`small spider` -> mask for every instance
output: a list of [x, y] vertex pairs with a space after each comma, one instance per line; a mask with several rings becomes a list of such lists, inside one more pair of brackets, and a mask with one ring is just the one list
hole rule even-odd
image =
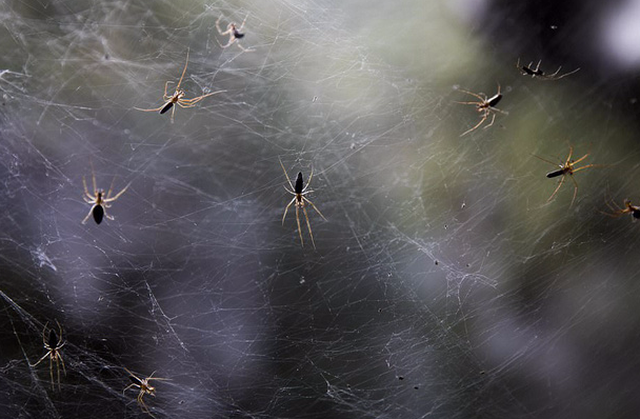
[[576, 181], [573, 177], [573, 174], [579, 171], [598, 166], [600, 165], [592, 164], [576, 168], [574, 166], [588, 157], [590, 153], [588, 153], [575, 161], [571, 160], [573, 152], [573, 147], [570, 146], [569, 154], [566, 160], [562, 164], [558, 164], [538, 156], [533, 156], [544, 161], [559, 166], [559, 169], [546, 174], [546, 178], [554, 178], [560, 176], [562, 176], [556, 188], [552, 194], [548, 199], [547, 202], [551, 201], [555, 196], [564, 182], [567, 176], [570, 176], [570, 178], [574, 184], [574, 192], [570, 207], [572, 206], [576, 198], [578, 189], [578, 185]]
[[148, 383], [153, 380], [164, 381], [169, 381], [169, 379], [156, 377], [153, 377], [154, 371], [149, 377], [142, 379], [137, 376], [130, 371], [126, 367], [125, 369], [129, 374], [129, 378], [131, 382], [123, 391], [123, 395], [130, 388], [136, 387], [140, 389], [136, 399], [142, 410], [146, 413], [153, 417], [148, 407], [144, 402], [143, 397], [146, 394], [148, 394], [155, 397], [155, 388]]
[[218, 18], [215, 25], [218, 32], [221, 36], [229, 35], [229, 39], [227, 43], [223, 45], [216, 39], [221, 48], [225, 49], [229, 47], [235, 43], [242, 51], [247, 52], [253, 52], [253, 50], [244, 48], [241, 44], [237, 41], [245, 36], [245, 34], [241, 32], [243, 30], [248, 14], [243, 21], [238, 29], [236, 22], [232, 22], [227, 25], [227, 30], [223, 32], [220, 26], [220, 22], [222, 18], [222, 15]]
[[543, 80], [551, 81], [558, 80], [573, 74], [580, 70], [580, 67], [570, 72], [558, 75], [562, 67], [560, 66], [555, 72], [551, 74], [547, 74], [539, 68], [541, 63], [541, 59], [537, 64], [535, 68], [533, 68], [533, 62], [530, 62], [529, 65], [520, 65], [520, 59], [517, 60], [516, 66], [522, 75], [528, 75], [533, 78], [537, 78]]
[[293, 195], [295, 195], [286, 207], [282, 219], [282, 225], [284, 223], [287, 213], [291, 205], [295, 204], [297, 225], [302, 247], [304, 243], [301, 230], [300, 218], [299, 214], [300, 208], [303, 211], [310, 236], [314, 249], [316, 248], [306, 207], [308, 203], [326, 222], [326, 219], [318, 209], [305, 195], [313, 192], [313, 190], [309, 189], [313, 174], [313, 169], [312, 169], [306, 186], [304, 186], [303, 177], [301, 172], [298, 173], [295, 186], [292, 183], [281, 161], [280, 163], [291, 190], [284, 186], [285, 190]]
[[482, 114], [480, 121], [475, 126], [461, 134], [461, 137], [475, 130], [485, 122], [490, 114], [492, 117], [491, 122], [483, 128], [486, 129], [493, 125], [497, 112], [507, 115], [508, 113], [494, 107], [502, 100], [502, 96], [499, 83], [498, 85], [498, 92], [490, 98], [488, 98], [484, 95], [480, 95], [466, 90], [459, 90], [462, 92], [473, 96], [481, 100], [480, 101], [460, 102], [455, 102], [462, 104], [475, 105], [477, 112]]
[[175, 110], [177, 105], [183, 108], [192, 108], [200, 101], [205, 98], [216, 94], [226, 92], [226, 90], [220, 90], [189, 99], [183, 97], [187, 94], [180, 87], [187, 69], [189, 60], [189, 49], [187, 49], [187, 56], [184, 68], [178, 83], [177, 83], [175, 92], [171, 95], [167, 94], [168, 85], [174, 82], [168, 81], [165, 84], [163, 99], [165, 103], [157, 108], [149, 109], [145, 109], [134, 107], [134, 109], [145, 112], [158, 112], [162, 115], [172, 109], [170, 120], [172, 124], [174, 121]]
[[53, 369], [53, 363], [55, 362], [57, 370], [57, 377], [59, 389], [60, 389], [60, 363], [62, 366], [63, 371], [66, 376], [66, 370], [61, 351], [59, 350], [67, 343], [63, 340], [62, 329], [58, 321], [56, 320], [59, 332], [59, 337], [53, 328], [49, 329], [48, 338], [47, 340], [47, 335], [48, 321], [45, 325], [43, 331], [43, 342], [44, 348], [48, 352], [34, 364], [30, 367], [35, 367], [47, 358], [49, 358], [50, 364], [50, 374], [52, 389], [55, 389]]
[[83, 181], [85, 196], [82, 196], [87, 204], [93, 204], [87, 216], [83, 219], [82, 224], [85, 224], [92, 214], [94, 219], [98, 225], [102, 222], [104, 216], [111, 220], [115, 219], [106, 213], [106, 209], [110, 207], [110, 203], [116, 200], [127, 190], [131, 183], [127, 184], [119, 193], [112, 197], [110, 197], [113, 186], [113, 181], [105, 197], [103, 190], [96, 187], [95, 175], [92, 170], [93, 190], [95, 194], [91, 195], [88, 190], [85, 178], [83, 176]]
[[615, 218], [619, 217], [625, 214], [631, 214], [634, 220], [640, 219], [640, 206], [636, 206], [632, 204], [631, 200], [625, 199], [623, 208], [618, 208], [613, 205], [613, 201], [609, 202], [605, 201], [605, 202], [609, 208], [614, 213], [610, 213], [602, 212], [605, 214]]

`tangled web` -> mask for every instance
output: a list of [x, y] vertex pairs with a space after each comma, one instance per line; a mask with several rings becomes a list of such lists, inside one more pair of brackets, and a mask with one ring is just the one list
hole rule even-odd
[[[621, 205], [624, 198], [637, 199], [638, 150], [623, 107], [636, 104], [624, 89], [612, 89], [612, 100], [588, 88], [588, 68], [559, 81], [544, 82], [521, 76], [514, 67], [518, 55], [493, 50], [460, 23], [443, 2], [389, 2], [285, 1], [74, 1], [6, 2], [1, 5], [0, 130], [0, 311], [0, 403], [5, 418], [146, 417], [131, 388], [126, 368], [142, 378], [154, 375], [155, 396], [143, 396], [154, 417], [348, 418], [479, 417], [629, 417], [640, 408], [635, 401], [637, 324], [637, 227], [628, 219], [607, 218], [603, 195]], [[566, 156], [570, 145], [600, 166], [575, 175], [580, 187], [573, 207], [571, 180], [547, 203], [555, 184], [543, 175], [554, 168], [531, 154], [555, 161]], [[293, 207], [282, 223], [282, 214], [291, 197], [279, 160], [291, 179], [314, 172], [310, 199], [328, 220], [309, 210], [315, 249], [301, 211], [302, 247]], [[494, 126], [461, 136], [480, 117], [461, 90], [494, 95], [499, 81], [504, 96]], [[92, 193], [93, 175], [98, 188], [127, 191], [107, 209], [113, 220], [80, 223], [92, 206], [83, 201], [83, 177]], [[173, 93], [189, 51], [190, 55], [182, 85], [187, 99], [223, 90], [169, 116], [135, 110], [161, 107], [165, 81]], [[66, 374], [51, 382], [48, 358], [34, 367], [56, 322], [61, 324]], [[215, 29], [218, 18], [223, 26], [246, 19], [240, 48]]]

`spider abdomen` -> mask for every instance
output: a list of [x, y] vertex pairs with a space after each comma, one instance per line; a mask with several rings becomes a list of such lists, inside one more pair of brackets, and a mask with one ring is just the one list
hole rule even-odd
[[301, 172], [299, 172], [297, 177], [294, 190], [297, 194], [301, 194], [303, 190], [304, 183], [303, 180], [303, 176]]
[[565, 174], [565, 170], [564, 169], [560, 169], [555, 171], [547, 173], [546, 176], [548, 178], [552, 178], [560, 176]]
[[169, 101], [160, 111], [160, 112], [158, 113], [163, 114], [170, 110], [173, 106], [173, 102]]
[[95, 206], [92, 212], [93, 217], [96, 223], [99, 224], [102, 222], [104, 215], [104, 208], [100, 205], [95, 205]]

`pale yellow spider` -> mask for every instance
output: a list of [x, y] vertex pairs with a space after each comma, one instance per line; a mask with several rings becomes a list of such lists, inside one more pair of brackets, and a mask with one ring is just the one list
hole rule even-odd
[[304, 243], [302, 235], [299, 213], [300, 209], [303, 211], [310, 236], [314, 249], [316, 248], [314, 239], [306, 208], [306, 204], [309, 204], [326, 222], [326, 219], [318, 209], [305, 195], [313, 192], [313, 190], [309, 189], [313, 174], [313, 169], [312, 169], [306, 186], [304, 186], [303, 177], [301, 172], [298, 173], [295, 186], [292, 183], [281, 161], [280, 162], [281, 166], [291, 189], [287, 189], [284, 185], [285, 190], [295, 196], [286, 207], [282, 219], [282, 225], [284, 223], [287, 213], [291, 205], [295, 204], [297, 225], [302, 247]]
[[221, 48], [226, 49], [235, 43], [243, 52], [253, 52], [254, 50], [245, 48], [237, 41], [245, 36], [245, 34], [241, 32], [244, 27], [248, 14], [243, 21], [238, 29], [236, 22], [232, 22], [227, 25], [227, 30], [223, 32], [220, 26], [220, 22], [222, 18], [222, 16], [219, 17], [215, 23], [218, 33], [223, 36], [229, 35], [229, 39], [227, 43], [223, 45], [216, 39]]
[[589, 152], [577, 160], [573, 161], [572, 159], [573, 151], [573, 147], [570, 146], [569, 154], [564, 163], [558, 164], [538, 156], [534, 155], [534, 157], [557, 166], [560, 168], [546, 174], [547, 179], [562, 176], [556, 188], [552, 194], [548, 199], [547, 202], [551, 201], [556, 195], [568, 175], [574, 184], [574, 191], [570, 207], [572, 206], [576, 198], [578, 190], [578, 184], [573, 177], [574, 173], [593, 167], [602, 166], [595, 164], [591, 164], [576, 168], [574, 166], [582, 161], [590, 155]]
[[183, 108], [192, 108], [200, 101], [205, 98], [216, 94], [226, 92], [226, 90], [220, 90], [189, 99], [185, 99], [184, 97], [186, 93], [180, 87], [187, 69], [189, 58], [189, 48], [187, 51], [187, 56], [184, 68], [175, 91], [171, 96], [167, 94], [168, 85], [173, 82], [167, 81], [165, 84], [163, 99], [165, 103], [157, 108], [149, 109], [145, 109], [134, 107], [134, 109], [145, 112], [155, 112], [159, 111], [161, 115], [172, 109], [170, 121], [173, 123], [176, 106], [173, 105], [178, 105]]
[[59, 337], [53, 328], [49, 329], [48, 339], [47, 334], [48, 322], [44, 326], [42, 338], [44, 347], [47, 351], [43, 357], [30, 367], [35, 367], [47, 358], [49, 358], [50, 364], [50, 376], [52, 389], [55, 389], [53, 369], [53, 364], [55, 361], [57, 372], [57, 376], [58, 386], [60, 390], [60, 363], [62, 366], [62, 370], [66, 376], [66, 372], [65, 365], [62, 356], [61, 349], [65, 344], [62, 334], [62, 329], [60, 325], [56, 320], [59, 332]]
[[164, 381], [171, 381], [165, 378], [153, 377], [154, 372], [148, 377], [143, 379], [138, 377], [126, 368], [125, 369], [129, 374], [129, 378], [131, 382], [123, 391], [123, 395], [130, 388], [136, 387], [140, 389], [136, 399], [142, 410], [146, 413], [153, 417], [148, 407], [144, 402], [143, 397], [146, 394], [148, 394], [155, 397], [155, 387], [151, 386], [149, 382], [153, 380]]
[[83, 219], [82, 224], [86, 223], [89, 217], [93, 215], [94, 220], [99, 225], [102, 221], [104, 216], [111, 220], [115, 219], [106, 213], [106, 209], [111, 207], [110, 203], [116, 200], [127, 190], [131, 183], [127, 184], [119, 193], [112, 197], [110, 197], [113, 187], [113, 180], [110, 187], [105, 197], [103, 189], [97, 189], [95, 175], [92, 170], [93, 191], [93, 195], [89, 193], [85, 179], [83, 176], [83, 182], [85, 195], [83, 198], [87, 204], [93, 204], [87, 216]]

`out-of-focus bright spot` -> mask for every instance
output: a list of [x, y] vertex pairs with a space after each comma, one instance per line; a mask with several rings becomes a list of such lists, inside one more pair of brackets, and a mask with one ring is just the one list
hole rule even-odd
[[450, 0], [443, 3], [457, 16], [463, 21], [470, 22], [478, 19], [484, 15], [488, 5], [488, 0]]
[[640, 65], [640, 0], [628, 0], [625, 4], [621, 5], [618, 9], [605, 16], [603, 40], [604, 53], [614, 60], [619, 65], [625, 67], [637, 66]]

